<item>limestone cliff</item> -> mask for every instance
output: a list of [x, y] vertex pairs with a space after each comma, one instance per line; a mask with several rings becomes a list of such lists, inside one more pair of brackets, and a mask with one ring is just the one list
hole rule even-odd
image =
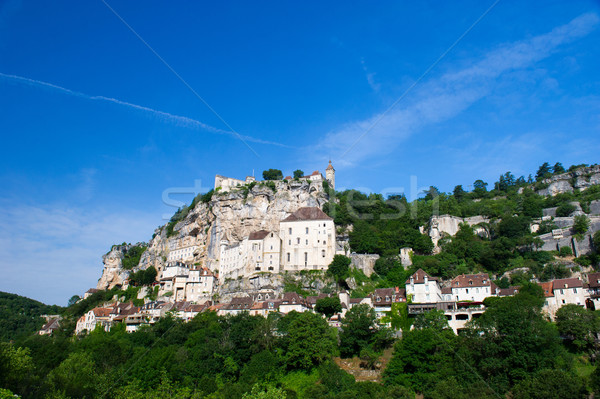
[[[198, 202], [194, 208], [189, 210], [185, 218], [173, 226], [173, 233], [168, 238], [165, 226], [156, 230], [154, 235], [142, 257], [136, 270], [154, 266], [160, 273], [166, 264], [169, 251], [185, 246], [195, 246], [192, 263], [203, 265], [216, 272], [218, 266], [221, 240], [227, 240], [231, 243], [241, 241], [252, 232], [263, 229], [274, 231], [279, 231], [279, 222], [293, 212], [302, 207], [322, 207], [329, 200], [321, 182], [297, 181], [278, 181], [269, 184], [259, 183], [243, 186], [227, 192], [216, 191], [209, 202]], [[124, 281], [129, 273], [121, 267], [122, 252], [114, 250], [104, 256], [104, 271], [97, 288], [109, 288]], [[240, 283], [240, 287], [257, 286], [255, 282]], [[268, 279], [263, 279], [266, 286], [274, 283]]]
[[584, 190], [591, 186], [600, 184], [600, 165], [595, 165], [593, 166], [580, 168], [573, 171], [553, 176], [547, 179], [541, 180], [541, 185], [545, 187], [538, 190], [537, 193], [543, 196], [554, 196], [561, 193], [572, 192], [575, 190]]

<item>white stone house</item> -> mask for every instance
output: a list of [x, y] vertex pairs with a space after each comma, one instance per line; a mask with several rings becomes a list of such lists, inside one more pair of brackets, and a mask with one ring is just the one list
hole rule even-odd
[[81, 316], [77, 322], [75, 330], [76, 334], [80, 334], [84, 332], [90, 332], [94, 330], [97, 325], [101, 325], [107, 332], [109, 330], [111, 325], [110, 314], [113, 308], [106, 307], [97, 307], [87, 312]]
[[594, 306], [594, 308], [600, 310], [600, 273], [590, 273], [588, 276], [588, 295]]
[[256, 232], [251, 233], [248, 238], [248, 244], [247, 246], [250, 252], [249, 267], [249, 274], [257, 272], [269, 272], [278, 273], [280, 269], [281, 240], [276, 232], [270, 232], [265, 230], [261, 230]]
[[190, 261], [194, 259], [194, 251], [199, 247], [196, 245], [186, 245], [188, 246], [183, 246], [169, 251], [167, 258], [167, 262], [171, 262], [182, 261], [180, 262]]
[[556, 299], [557, 308], [559, 308], [567, 304], [574, 304], [582, 306], [585, 306], [585, 301], [587, 294], [582, 281], [576, 278], [569, 278], [565, 279], [553, 280], [553, 292]]
[[207, 301], [211, 299], [214, 292], [215, 292], [217, 284], [217, 276], [205, 267], [190, 270], [187, 279], [185, 287], [185, 300], [198, 303]]
[[335, 255], [336, 238], [334, 220], [317, 207], [305, 207], [299, 209], [280, 222], [281, 252], [281, 270], [289, 271], [310, 270], [326, 270]]
[[230, 245], [227, 240], [222, 240], [220, 248], [219, 269], [219, 277], [222, 282], [228, 279], [236, 279], [247, 275], [246, 271], [249, 259], [248, 240], [244, 239], [243, 241], [236, 243]]
[[553, 282], [546, 282], [538, 283], [542, 288], [544, 292], [544, 297], [545, 299], [542, 311], [552, 319], [554, 319], [555, 313], [558, 308], [556, 300], [553, 289]]
[[479, 274], [471, 274], [467, 275], [463, 274], [458, 276], [451, 280], [452, 300], [459, 302], [463, 301], [482, 302], [487, 297], [496, 295], [496, 286], [490, 279], [488, 273], [481, 273]]
[[406, 280], [406, 297], [414, 303], [436, 303], [442, 301], [442, 296], [441, 289], [439, 285], [437, 277], [433, 277], [421, 269], [419, 269]]

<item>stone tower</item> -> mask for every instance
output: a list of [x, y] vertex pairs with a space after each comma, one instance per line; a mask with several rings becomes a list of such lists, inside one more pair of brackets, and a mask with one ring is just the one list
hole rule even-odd
[[328, 182], [331, 188], [335, 190], [335, 170], [332, 165], [331, 160], [329, 160], [329, 164], [326, 169], [326, 179]]

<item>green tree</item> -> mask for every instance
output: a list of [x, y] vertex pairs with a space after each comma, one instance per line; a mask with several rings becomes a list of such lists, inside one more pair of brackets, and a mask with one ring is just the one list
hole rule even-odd
[[574, 220], [573, 229], [576, 234], [585, 234], [588, 230], [590, 226], [590, 222], [589, 218], [585, 215], [578, 215], [573, 218], [575, 219]]
[[343, 280], [348, 277], [349, 267], [351, 263], [351, 259], [343, 255], [335, 255], [332, 261], [328, 267], [327, 273], [332, 276], [338, 281]]
[[568, 246], [564, 246], [560, 248], [559, 252], [559, 256], [564, 257], [573, 255], [573, 253], [572, 249]]
[[337, 297], [328, 297], [322, 298], [317, 300], [315, 306], [315, 311], [324, 315], [328, 318], [330, 318], [335, 314], [340, 313], [342, 310], [340, 299], [336, 296]]
[[570, 216], [573, 212], [575, 212], [576, 208], [575, 206], [567, 202], [565, 202], [558, 206], [556, 210], [556, 216], [561, 217], [566, 217]]
[[283, 178], [283, 174], [281, 170], [277, 169], [269, 169], [264, 171], [263, 170], [262, 175], [264, 180], [282, 180]]
[[299, 169], [298, 169], [293, 172], [293, 177], [296, 178], [300, 178], [304, 176], [304, 171], [303, 171]]
[[331, 358], [335, 351], [337, 341], [335, 332], [322, 317], [316, 314], [308, 312], [300, 313], [287, 327], [287, 337], [289, 340], [286, 356], [286, 363], [290, 369], [295, 369], [308, 370], [320, 364], [327, 359]]
[[456, 200], [460, 202], [461, 201], [465, 198], [466, 193], [463, 188], [462, 185], [459, 185], [455, 186], [453, 191], [453, 195], [456, 199]]
[[360, 354], [361, 349], [365, 348], [372, 343], [375, 336], [376, 330], [375, 322], [376, 320], [375, 310], [366, 304], [361, 304], [354, 306], [346, 312], [345, 316], [342, 320], [342, 330], [340, 333], [340, 352], [343, 357], [349, 357]]
[[488, 183], [487, 183], [482, 180], [478, 179], [473, 184], [473, 193], [475, 196], [475, 198], [482, 198], [487, 192], [487, 187]]
[[74, 295], [69, 299], [67, 307], [68, 306], [71, 306], [78, 302], [81, 298], [79, 295]]
[[549, 398], [564, 399], [581, 399], [588, 398], [589, 395], [581, 378], [565, 371], [559, 370], [546, 369], [529, 376], [514, 387], [512, 398], [517, 399], [545, 399]]
[[263, 387], [259, 384], [255, 384], [252, 388], [251, 392], [246, 392], [242, 397], [242, 399], [286, 399], [287, 396], [283, 390], [272, 385], [268, 385], [265, 387]]
[[566, 172], [564, 167], [563, 167], [562, 163], [558, 162], [557, 161], [553, 167], [553, 174], [561, 174]]
[[389, 385], [400, 385], [418, 392], [424, 392], [430, 390], [438, 381], [451, 375], [453, 369], [454, 349], [456, 339], [452, 331], [448, 330], [438, 331], [429, 328], [420, 330], [412, 330], [403, 334], [402, 340], [398, 341], [395, 346], [394, 354], [384, 372], [384, 384]]
[[4, 343], [0, 343], [0, 386], [11, 390], [18, 393], [22, 393], [27, 386], [29, 374], [34, 371], [34, 365], [28, 348], [15, 348], [12, 344]]
[[414, 325], [414, 329], [423, 329], [430, 328], [439, 331], [450, 328], [446, 317], [443, 310], [432, 310], [419, 315], [415, 318]]
[[574, 349], [581, 351], [587, 350], [593, 348], [595, 336], [600, 330], [600, 321], [597, 314], [578, 305], [572, 304], [567, 304], [558, 309], [556, 313], [556, 324], [560, 335], [568, 340]]
[[48, 375], [48, 383], [53, 390], [59, 392], [64, 392], [68, 397], [81, 398], [90, 398], [94, 397], [97, 390], [98, 376], [95, 370], [95, 366], [89, 354], [84, 352], [73, 353]]
[[536, 173], [536, 181], [538, 181], [551, 176], [552, 174], [552, 168], [548, 162], [546, 162], [541, 165]]
[[593, 238], [593, 242], [594, 248], [596, 252], [600, 252], [600, 231], [598, 231], [594, 233]]

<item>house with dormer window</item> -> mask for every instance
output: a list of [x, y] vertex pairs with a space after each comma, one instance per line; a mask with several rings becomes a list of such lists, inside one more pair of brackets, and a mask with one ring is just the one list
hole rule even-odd
[[441, 288], [440, 287], [438, 277], [433, 277], [421, 269], [419, 269], [406, 280], [406, 298], [410, 298], [413, 303], [434, 303], [441, 302], [442, 298]]
[[483, 302], [484, 299], [488, 297], [497, 295], [497, 287], [490, 279], [487, 273], [460, 275], [451, 280], [452, 300], [458, 302], [466, 301], [475, 302]]

